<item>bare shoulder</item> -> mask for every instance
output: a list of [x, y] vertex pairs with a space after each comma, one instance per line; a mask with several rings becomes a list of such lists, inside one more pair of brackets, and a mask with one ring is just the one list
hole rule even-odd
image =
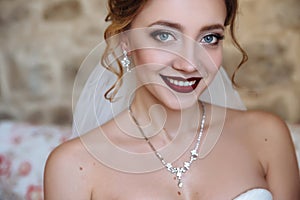
[[211, 109], [214, 109], [215, 116], [219, 116], [217, 122], [219, 123], [223, 121], [226, 115], [226, 122], [232, 129], [237, 131], [233, 131], [234, 134], [241, 134], [246, 137], [248, 136], [253, 137], [260, 137], [258, 138], [267, 137], [282, 137], [287, 139], [290, 138], [289, 134], [289, 130], [285, 122], [279, 117], [273, 114], [267, 112], [256, 110], [248, 110], [246, 111], [242, 110], [228, 109], [216, 106], [211, 106]]
[[71, 169], [73, 169], [76, 165], [79, 166], [79, 163], [82, 162], [87, 159], [88, 156], [86, 151], [84, 147], [81, 143], [80, 138], [76, 138], [61, 144], [52, 151], [49, 156], [46, 165], [46, 167], [51, 167], [52, 165], [64, 167], [64, 165], [66, 165]]
[[246, 111], [248, 112], [244, 112], [245, 118], [251, 127], [258, 129], [267, 134], [268, 134], [269, 132], [270, 136], [277, 137], [285, 137], [289, 135], [289, 131], [287, 126], [286, 125], [286, 124], [281, 118], [276, 115], [267, 112], [259, 111]]
[[284, 120], [283, 120], [279, 117], [276, 115], [267, 112], [261, 111], [245, 111], [233, 110], [229, 109], [228, 112], [228, 116], [229, 122], [239, 126], [239, 127], [245, 131], [242, 132], [246, 132], [249, 133], [254, 137], [260, 137], [264, 136], [264, 139], [272, 138], [275, 139], [285, 139], [290, 140], [290, 135], [289, 130]]
[[62, 144], [53, 150], [49, 156], [46, 165], [44, 175], [44, 186], [45, 200], [49, 200], [56, 199], [54, 200], [65, 199], [90, 199], [91, 195], [91, 191], [92, 187], [90, 178], [90, 174], [93, 170], [92, 159], [82, 144], [79, 138], [75, 138]]
[[294, 146], [291, 137], [289, 130], [285, 122], [278, 116], [262, 111], [229, 111], [229, 116], [231, 116], [233, 123], [239, 125], [236, 125], [240, 131], [236, 134], [242, 134], [250, 145], [253, 152], [257, 153], [259, 159], [265, 171], [265, 176], [274, 199], [299, 199], [300, 195], [300, 190], [299, 169], [297, 163]]
[[267, 112], [261, 111], [241, 111], [229, 110], [229, 117], [228, 121], [233, 124], [233, 129], [240, 130], [235, 133], [243, 137], [250, 143], [252, 143], [253, 148], [260, 150], [261, 154], [266, 156], [268, 158], [277, 151], [288, 152], [293, 152], [293, 143], [290, 134], [289, 130], [284, 120], [277, 116], [273, 114]]

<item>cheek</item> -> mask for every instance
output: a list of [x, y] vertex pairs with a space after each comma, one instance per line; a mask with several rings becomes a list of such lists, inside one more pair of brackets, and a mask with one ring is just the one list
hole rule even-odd
[[134, 50], [136, 51], [132, 52], [132, 56], [134, 61], [135, 66], [139, 66], [149, 64], [153, 64], [156, 66], [164, 66], [168, 65], [171, 59], [171, 56], [167, 53], [162, 51], [156, 50], [146, 49], [142, 49], [144, 50]]
[[218, 48], [217, 50], [209, 51], [208, 52], [211, 59], [210, 58], [211, 66], [212, 66], [210, 70], [211, 71], [215, 71], [219, 70], [222, 64], [223, 58], [223, 52], [222, 48]]
[[168, 61], [166, 61], [165, 56], [162, 55], [162, 53], [156, 50], [148, 49], [141, 49], [139, 50], [135, 50], [132, 54], [134, 65], [136, 72], [137, 78], [140, 82], [144, 84], [148, 82], [159, 82], [157, 75], [167, 64]]
[[215, 63], [219, 70], [220, 66], [221, 67], [223, 59], [223, 52], [221, 49], [217, 54], [214, 59], [215, 59]]
[[[132, 52], [131, 51], [135, 67], [139, 67], [141, 70], [138, 71], [142, 71], [145, 73], [148, 71], [158, 71], [173, 64], [174, 60], [178, 58], [177, 56], [168, 52], [162, 50], [152, 49], [139, 49], [141, 50], [136, 50]], [[223, 56], [223, 51], [221, 46], [216, 49], [207, 49], [205, 54], [207, 54], [205, 56], [201, 56], [201, 61], [198, 63], [202, 63], [204, 68], [206, 68], [207, 72], [211, 74], [215, 74], [218, 71], [222, 64]], [[201, 71], [203, 70], [198, 69]]]

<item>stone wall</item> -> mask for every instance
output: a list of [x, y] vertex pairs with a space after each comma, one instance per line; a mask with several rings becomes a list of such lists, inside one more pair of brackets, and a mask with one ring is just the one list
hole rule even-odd
[[[240, 87], [239, 91], [248, 108], [253, 109], [261, 109], [272, 112], [291, 122], [300, 122], [300, 26], [300, 0], [241, 0], [241, 6], [238, 29], [238, 37], [249, 56], [249, 60], [237, 74], [237, 81]], [[239, 55], [234, 49], [227, 45], [225, 49], [225, 65], [230, 73], [233, 71], [232, 61], [238, 62]]]
[[105, 25], [103, 19], [105, 16], [105, 2], [101, 0], [50, 0], [42, 0], [38, 1], [34, 0], [0, 0], [0, 33], [1, 37], [0, 56], [0, 79], [1, 83], [0, 92], [0, 118], [10, 118], [18, 120], [23, 120], [38, 123], [54, 123], [63, 124], [71, 122], [71, 107], [72, 101], [71, 97], [74, 79], [81, 62], [93, 47], [102, 40], [103, 29]]
[[[54, 0], [50, 1], [44, 0], [0, 0], [0, 119], [9, 119], [39, 123], [70, 124], [72, 116], [72, 90], [74, 79], [81, 62], [94, 46], [101, 42], [103, 31], [106, 25], [103, 19], [106, 14], [105, 0]], [[300, 40], [300, 4], [299, 0], [240, 0], [242, 8], [239, 15], [238, 38], [249, 54], [249, 61], [237, 74], [237, 81], [240, 93], [248, 108], [253, 109], [257, 108], [267, 110], [278, 114], [283, 118], [291, 122], [300, 122], [300, 68], [299, 64]], [[240, 54], [226, 40], [225, 45], [225, 52], [224, 65], [230, 75], [240, 58]]]

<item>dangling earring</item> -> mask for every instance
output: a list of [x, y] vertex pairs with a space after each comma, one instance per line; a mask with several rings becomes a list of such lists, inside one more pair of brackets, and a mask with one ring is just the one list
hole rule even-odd
[[130, 66], [131, 62], [128, 57], [127, 55], [127, 51], [125, 49], [123, 52], [123, 56], [124, 56], [122, 60], [121, 59], [121, 63], [124, 69], [125, 67], [126, 71], [126, 72], [130, 72], [131, 71]]

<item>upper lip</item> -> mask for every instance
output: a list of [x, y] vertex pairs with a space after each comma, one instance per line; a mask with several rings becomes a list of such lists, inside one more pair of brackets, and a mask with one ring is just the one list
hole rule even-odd
[[171, 79], [179, 81], [198, 81], [202, 79], [202, 77], [193, 77], [187, 78], [175, 76], [171, 76], [159, 75], [164, 79], [168, 78], [166, 79]]
[[197, 87], [199, 82], [201, 81], [202, 77], [193, 77], [187, 78], [175, 76], [168, 76], [160, 75], [166, 84], [174, 90], [178, 92], [187, 93], [192, 91]]

